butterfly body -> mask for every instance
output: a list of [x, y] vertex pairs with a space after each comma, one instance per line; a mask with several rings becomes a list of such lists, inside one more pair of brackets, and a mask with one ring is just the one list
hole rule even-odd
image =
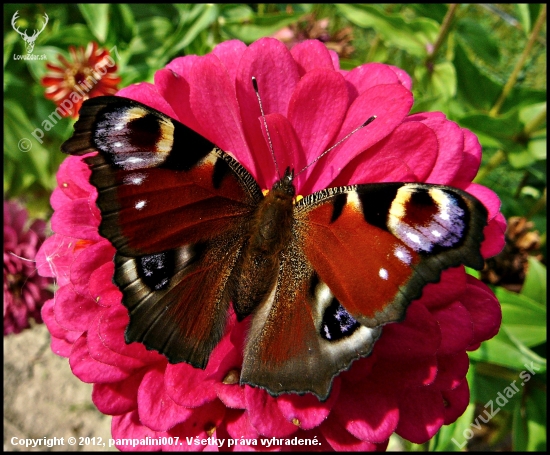
[[446, 186], [415, 183], [387, 183], [344, 186], [322, 190], [297, 201], [292, 172], [288, 169], [265, 196], [252, 175], [233, 157], [182, 124], [145, 105], [121, 97], [99, 97], [84, 102], [73, 136], [63, 146], [63, 151], [77, 156], [98, 150], [97, 155], [85, 158], [92, 171], [91, 182], [98, 190], [97, 202], [102, 216], [100, 233], [116, 247], [114, 281], [121, 291], [130, 319], [125, 335], [127, 343], [136, 341], [165, 355], [171, 363], [185, 362], [204, 369], [212, 352], [225, 333], [231, 304], [239, 320], [250, 317], [239, 382], [264, 388], [273, 395], [290, 392], [316, 394], [321, 400], [328, 397], [333, 378], [361, 357], [369, 355], [385, 324], [404, 319], [407, 306], [421, 295], [425, 284], [438, 281], [442, 270], [463, 264], [480, 269], [484, 263], [479, 251], [488, 212], [478, 200], [463, 191]]

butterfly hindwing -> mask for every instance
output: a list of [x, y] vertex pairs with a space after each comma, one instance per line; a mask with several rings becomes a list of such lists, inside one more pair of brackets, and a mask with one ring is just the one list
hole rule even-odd
[[117, 249], [115, 260], [115, 282], [123, 293], [123, 302], [130, 312], [130, 323], [126, 332], [127, 342], [138, 341], [166, 355], [172, 363], [185, 361], [201, 368], [205, 367], [210, 353], [224, 333], [230, 296], [226, 290], [231, 271], [241, 251], [245, 235], [243, 222], [250, 216], [263, 196], [254, 179], [236, 160], [187, 127], [157, 111], [134, 101], [118, 97], [97, 97], [85, 102], [80, 112], [80, 119], [75, 125], [75, 135], [62, 146], [66, 153], [80, 155], [97, 150], [97, 155], [86, 158], [92, 172], [91, 181], [98, 190], [97, 202], [102, 216], [100, 231]]
[[292, 241], [283, 252], [276, 286], [255, 312], [246, 346], [241, 380], [246, 383], [263, 386], [272, 394], [309, 391], [324, 399], [328, 396], [333, 377], [350, 366], [353, 361], [370, 353], [385, 324], [403, 319], [408, 305], [415, 299], [420, 297], [425, 284], [438, 281], [442, 270], [462, 264], [479, 269], [484, 265], [479, 250], [488, 213], [480, 202], [463, 191], [445, 186], [410, 183], [389, 183], [351, 186], [324, 190], [302, 199], [295, 205]]

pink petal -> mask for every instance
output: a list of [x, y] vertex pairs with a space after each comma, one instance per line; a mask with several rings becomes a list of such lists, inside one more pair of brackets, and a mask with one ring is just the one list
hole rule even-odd
[[250, 422], [257, 431], [263, 436], [280, 438], [289, 436], [298, 430], [298, 426], [290, 422], [285, 418], [277, 404], [277, 399], [271, 396], [263, 389], [245, 386], [245, 398]]
[[193, 64], [201, 58], [196, 55], [189, 55], [185, 56], [176, 58], [167, 64], [165, 68], [174, 72], [185, 79], [188, 82]]
[[76, 256], [72, 265], [70, 277], [76, 292], [85, 296], [92, 297], [90, 293], [89, 286], [90, 277], [93, 272], [106, 263], [112, 262], [115, 252], [115, 250], [107, 239], [100, 238], [100, 241], [81, 250]]
[[387, 65], [388, 67], [394, 71], [398, 78], [400, 83], [405, 87], [410, 90], [412, 89], [412, 79], [407, 72], [400, 68], [392, 65]]
[[109, 349], [118, 354], [132, 358], [139, 362], [142, 366], [155, 363], [166, 364], [166, 358], [155, 351], [149, 350], [141, 343], [135, 342], [129, 344], [125, 343], [124, 332], [129, 322], [128, 310], [119, 302], [103, 310], [99, 318], [98, 333], [102, 343]]
[[[346, 114], [348, 98], [345, 82], [342, 76], [336, 72], [324, 69], [315, 69], [305, 74], [297, 85], [289, 103], [288, 118], [298, 137], [306, 156], [306, 162], [310, 163], [328, 148], [333, 142], [340, 128]], [[306, 176], [311, 172], [307, 169]]]
[[73, 343], [82, 335], [82, 332], [69, 332], [60, 326], [55, 319], [54, 306], [55, 299], [51, 299], [46, 301], [41, 310], [41, 316], [49, 331], [52, 336], [52, 351], [58, 355], [69, 358]]
[[89, 297], [77, 294], [71, 286], [63, 286], [56, 292], [55, 299], [55, 305], [54, 309], [56, 322], [62, 327], [69, 331], [82, 332], [88, 330], [92, 322], [99, 312], [101, 308], [96, 302]]
[[396, 84], [400, 82], [395, 72], [390, 66], [379, 63], [369, 63], [358, 66], [347, 73], [345, 77], [347, 86], [349, 93], [349, 102], [350, 104], [360, 95], [370, 88], [382, 84]]
[[214, 380], [208, 379], [208, 374], [203, 370], [195, 368], [188, 364], [182, 363], [173, 365], [169, 364], [166, 369], [165, 376], [165, 385], [167, 392], [176, 403], [182, 406], [191, 407], [195, 408], [213, 400], [217, 398]]
[[238, 439], [242, 437], [249, 439], [254, 439], [258, 438], [259, 434], [251, 424], [248, 416], [248, 412], [237, 410], [227, 409], [224, 421], [228, 435], [234, 439]]
[[332, 61], [332, 58], [326, 46], [317, 40], [307, 40], [295, 45], [291, 50], [291, 54], [297, 64], [300, 76], [303, 76], [314, 69], [319, 68], [324, 68], [333, 71], [335, 68]]
[[111, 282], [114, 275], [114, 262], [109, 262], [104, 264], [92, 272], [90, 276], [89, 289], [90, 294], [95, 302], [103, 307], [107, 307], [117, 303], [120, 303], [122, 299], [122, 294], [116, 285]]
[[[89, 179], [91, 172], [87, 165], [82, 161], [83, 157], [69, 156], [61, 164], [57, 173], [56, 178], [59, 188], [69, 199], [74, 200], [88, 197], [96, 189], [89, 183]], [[57, 206], [53, 208], [57, 211]]]
[[465, 378], [460, 384], [460, 385], [452, 390], [448, 390], [442, 391], [442, 396], [444, 400], [445, 411], [444, 416], [444, 424], [448, 425], [456, 421], [459, 417], [463, 415], [469, 403], [470, 395], [468, 383]]
[[493, 191], [488, 188], [478, 184], [464, 182], [466, 183], [455, 183], [455, 186], [469, 193], [477, 198], [487, 208], [488, 212], [488, 220], [494, 219], [499, 213], [500, 208], [501, 204], [499, 197]]
[[405, 384], [409, 387], [418, 387], [432, 384], [436, 379], [438, 372], [438, 364], [436, 355], [431, 355], [420, 358], [415, 356], [410, 359], [405, 358], [399, 359], [378, 356], [379, 360], [375, 363], [372, 373], [373, 377], [377, 377], [384, 378], [386, 388], [392, 388], [398, 391]]
[[387, 324], [384, 328], [381, 336], [377, 343], [375, 348], [377, 356], [383, 356], [396, 359], [403, 358], [409, 359], [416, 358], [424, 358], [436, 354], [441, 342], [441, 333], [437, 322], [424, 306], [415, 301], [408, 308], [405, 320], [400, 323]]
[[411, 92], [398, 84], [390, 84], [370, 88], [355, 100], [347, 112], [347, 116], [337, 137], [335, 143], [361, 125], [373, 115], [378, 116], [371, 124], [361, 129], [316, 164], [304, 190], [304, 194], [325, 188], [334, 180], [337, 175], [353, 158], [391, 133], [402, 121], [411, 108], [413, 100]]
[[247, 48], [246, 44], [238, 40], [227, 40], [215, 46], [212, 53], [218, 57], [228, 73], [234, 86], [236, 80], [239, 63], [242, 56]]
[[406, 390], [402, 392], [399, 403], [400, 415], [399, 424], [396, 431], [400, 436], [412, 442], [419, 444], [424, 443], [436, 434], [444, 423], [445, 408], [443, 399], [440, 392], [431, 387], [420, 387]]
[[342, 426], [355, 437], [363, 441], [378, 442], [383, 442], [388, 439], [395, 429], [400, 417], [394, 390], [390, 389], [386, 390], [383, 382], [379, 384], [369, 378], [361, 384], [358, 383], [341, 390], [340, 397], [334, 408], [333, 413]]
[[193, 411], [178, 405], [173, 401], [167, 393], [164, 387], [164, 370], [150, 369], [144, 376], [138, 391], [138, 410], [141, 423], [156, 431], [165, 431], [184, 421], [192, 415]]
[[293, 394], [284, 394], [277, 398], [277, 403], [283, 415], [287, 421], [296, 422], [302, 430], [309, 430], [318, 426], [326, 419], [335, 403], [339, 394], [340, 386], [340, 382], [339, 378], [335, 378], [328, 400], [321, 403], [317, 397], [309, 393], [301, 396]]
[[[104, 342], [99, 333], [99, 325], [102, 314], [98, 318], [96, 318], [87, 333], [88, 350], [90, 357], [99, 362], [109, 365], [111, 365], [128, 372], [131, 374], [135, 371], [144, 366], [144, 362], [138, 359], [118, 353], [110, 349]], [[104, 309], [101, 313], [109, 312], [109, 309]]]
[[477, 174], [480, 165], [482, 152], [482, 148], [476, 135], [470, 131], [463, 128], [462, 130], [464, 137], [464, 141], [463, 160], [460, 168], [455, 178], [457, 180], [467, 182], [471, 182]]
[[142, 103], [163, 113], [172, 118], [177, 118], [176, 114], [166, 99], [163, 98], [155, 85], [144, 82], [142, 83], [137, 83], [122, 89], [117, 92], [116, 96], [125, 97]]
[[[137, 410], [136, 410], [112, 418], [111, 432], [113, 439], [120, 443], [116, 444], [116, 446], [119, 450], [131, 451], [135, 451], [148, 450], [146, 451], [160, 450], [161, 446], [154, 443], [157, 438], [157, 434], [156, 432], [141, 424]], [[148, 437], [152, 440], [150, 445], [131, 445], [127, 443], [133, 440], [144, 440]]]
[[261, 169], [271, 161], [271, 154], [261, 132], [259, 119], [261, 115], [256, 94], [251, 81], [252, 76], [256, 77], [257, 83], [265, 114], [278, 113], [286, 115], [291, 96], [299, 79], [298, 69], [296, 63], [284, 44], [275, 39], [263, 38], [250, 45], [244, 53], [239, 64], [236, 81], [236, 92], [240, 110], [241, 119], [247, 142], [250, 147], [254, 162], [253, 166], [248, 168], [252, 171], [261, 188], [269, 188], [275, 176]]
[[[178, 436], [183, 444], [179, 447], [174, 447], [164, 446], [163, 449], [179, 450], [183, 449], [192, 450], [203, 450], [206, 446], [188, 446], [186, 442], [186, 437], [192, 436], [193, 438], [206, 439], [210, 436], [212, 429], [220, 426], [225, 416], [226, 409], [219, 400], [214, 400], [194, 409], [190, 416], [184, 422], [177, 425], [168, 431], [168, 436]], [[198, 449], [198, 447], [203, 447], [203, 449]]]
[[109, 415], [118, 415], [126, 413], [138, 408], [137, 394], [139, 386], [143, 378], [145, 371], [141, 371], [130, 376], [126, 379], [115, 383], [93, 384], [92, 400], [100, 412]]
[[94, 360], [90, 355], [88, 349], [86, 336], [84, 335], [75, 341], [69, 360], [69, 364], [74, 375], [84, 382], [91, 383], [104, 383], [115, 382], [126, 379], [130, 374], [126, 371], [114, 366], [110, 365]]
[[407, 181], [422, 182], [430, 173], [438, 153], [438, 143], [437, 138], [431, 129], [419, 122], [407, 122], [400, 125], [388, 136], [364, 152], [359, 155], [346, 166], [332, 185], [337, 186], [351, 184], [382, 182], [392, 182]]
[[229, 75], [217, 56], [210, 54], [201, 58], [194, 63], [189, 79], [190, 91], [190, 102], [191, 108], [198, 122], [206, 133], [207, 138], [223, 150], [229, 152], [235, 156], [244, 167], [254, 170], [253, 161], [245, 137], [234, 87]]
[[438, 351], [438, 355], [450, 355], [457, 354], [464, 351], [473, 342], [473, 325], [469, 313], [463, 305], [459, 302], [453, 302], [450, 305], [436, 309], [432, 314], [438, 322], [441, 330], [442, 337], [441, 344]]
[[70, 238], [56, 234], [55, 233], [54, 235], [46, 239], [35, 256], [37, 270], [40, 275], [46, 277], [56, 277], [58, 286], [64, 286], [70, 282], [70, 268], [74, 258], [73, 253], [75, 242]]
[[[293, 128], [285, 116], [276, 113], [266, 115], [265, 120], [269, 132], [269, 136], [262, 121], [261, 129], [267, 144], [271, 140], [273, 151], [276, 157], [280, 175], [288, 167], [295, 169], [297, 173], [307, 165], [305, 154]], [[267, 166], [269, 174], [277, 177], [273, 160]], [[303, 174], [294, 181], [296, 188], [299, 188], [299, 183]], [[267, 188], [271, 188], [274, 180], [270, 182]]]
[[464, 293], [466, 288], [466, 274], [463, 266], [443, 270], [439, 283], [430, 283], [425, 286], [423, 290], [422, 296], [419, 302], [426, 306], [431, 311], [438, 307], [448, 305], [449, 302], [460, 300]]
[[486, 285], [468, 274], [467, 279], [467, 290], [462, 302], [464, 306], [469, 312], [474, 325], [474, 331], [473, 344], [490, 339], [498, 333], [500, 327], [502, 316], [501, 309], [497, 299], [491, 290]]
[[96, 207], [91, 207], [89, 203], [88, 199], [78, 199], [68, 203], [54, 212], [52, 216], [51, 223], [52, 230], [57, 233], [70, 237], [76, 237], [82, 239], [94, 241], [99, 241], [101, 238], [98, 232], [99, 218]]
[[505, 234], [507, 227], [506, 219], [500, 212], [494, 219], [490, 221], [483, 231], [485, 239], [481, 247], [481, 253], [484, 258], [488, 258], [499, 254], [503, 249], [506, 243]]
[[182, 123], [203, 136], [205, 136], [205, 132], [195, 117], [190, 105], [190, 87], [188, 81], [174, 71], [169, 69], [163, 69], [155, 72], [155, 85], [158, 89], [159, 94], [168, 101], [175, 114], [175, 118]]
[[[377, 445], [368, 441], [363, 441], [351, 435], [334, 416], [332, 413], [325, 422], [320, 427], [323, 435], [334, 451], [360, 451], [364, 452], [369, 451], [374, 451], [377, 449]], [[321, 447], [326, 452], [327, 448]]]
[[438, 158], [429, 176], [425, 181], [427, 183], [450, 184], [457, 174], [462, 164], [464, 145], [464, 136], [460, 127], [455, 123], [446, 119], [445, 114], [438, 112], [426, 112], [409, 116], [406, 121], [420, 121], [433, 130], [437, 136], [439, 143], [439, 151]]
[[437, 378], [434, 384], [439, 390], [451, 390], [459, 386], [464, 379], [469, 369], [469, 359], [466, 352], [462, 351], [457, 354], [448, 356], [438, 356], [438, 371]]

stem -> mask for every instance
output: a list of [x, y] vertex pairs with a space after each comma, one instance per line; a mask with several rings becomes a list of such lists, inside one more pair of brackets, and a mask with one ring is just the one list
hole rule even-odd
[[449, 8], [444, 18], [440, 29], [439, 34], [435, 42], [431, 51], [427, 56], [425, 64], [429, 68], [433, 62], [437, 53], [442, 45], [448, 34], [449, 33], [452, 20], [458, 7], [458, 4], [450, 4]]
[[506, 155], [503, 150], [498, 150], [490, 159], [488, 163], [480, 169], [477, 175], [473, 181], [475, 183], [479, 183], [491, 172], [503, 162], [506, 160]]
[[520, 73], [531, 50], [545, 21], [546, 15], [546, 5], [544, 5], [540, 11], [539, 16], [530, 36], [527, 44], [503, 89], [503, 90], [495, 104], [488, 114], [492, 117], [497, 116], [505, 100], [514, 86]]

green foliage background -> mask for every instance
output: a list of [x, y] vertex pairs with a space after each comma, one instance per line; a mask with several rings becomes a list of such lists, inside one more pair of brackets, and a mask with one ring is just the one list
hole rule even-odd
[[[56, 107], [46, 99], [39, 79], [46, 73], [45, 61], [18, 61], [12, 56], [25, 54], [24, 42], [9, 24], [15, 11], [19, 11], [18, 24], [22, 30], [37, 28], [46, 12], [50, 22], [35, 43], [34, 55], [46, 54], [48, 62], [56, 63], [58, 54], [68, 55], [68, 45], [86, 46], [91, 40], [110, 50], [115, 46], [122, 87], [135, 82], [152, 81], [155, 72], [175, 57], [188, 54], [205, 54], [221, 41], [236, 38], [248, 43], [288, 26], [301, 30], [311, 20], [329, 18], [328, 33], [334, 36], [338, 31], [351, 26], [353, 53], [340, 61], [344, 70], [368, 62], [383, 62], [401, 67], [413, 77], [414, 111], [438, 110], [478, 135], [484, 150], [482, 167], [475, 181], [492, 189], [501, 197], [503, 215], [527, 217], [541, 234], [543, 262], [530, 257], [528, 275], [520, 294], [500, 288], [494, 289], [504, 311], [501, 332], [470, 355], [471, 403], [465, 414], [450, 426], [445, 426], [430, 442], [420, 447], [402, 440], [391, 442], [410, 450], [457, 450], [467, 441], [465, 448], [531, 450], [546, 450], [546, 267], [546, 153], [546, 6], [541, 4], [489, 5], [373, 4], [219, 4], [167, 5], [162, 4], [108, 5], [17, 4], [4, 6], [4, 198], [20, 198], [35, 217], [49, 218], [51, 211], [48, 200], [55, 185], [55, 173], [63, 157], [59, 145], [71, 135], [73, 120], [64, 118], [45, 134], [42, 144], [31, 135]], [[520, 374], [532, 361], [539, 369], [473, 440], [465, 437], [486, 405], [514, 381], [521, 382]], [[30, 139], [32, 148], [24, 153], [17, 147], [22, 138]]]

